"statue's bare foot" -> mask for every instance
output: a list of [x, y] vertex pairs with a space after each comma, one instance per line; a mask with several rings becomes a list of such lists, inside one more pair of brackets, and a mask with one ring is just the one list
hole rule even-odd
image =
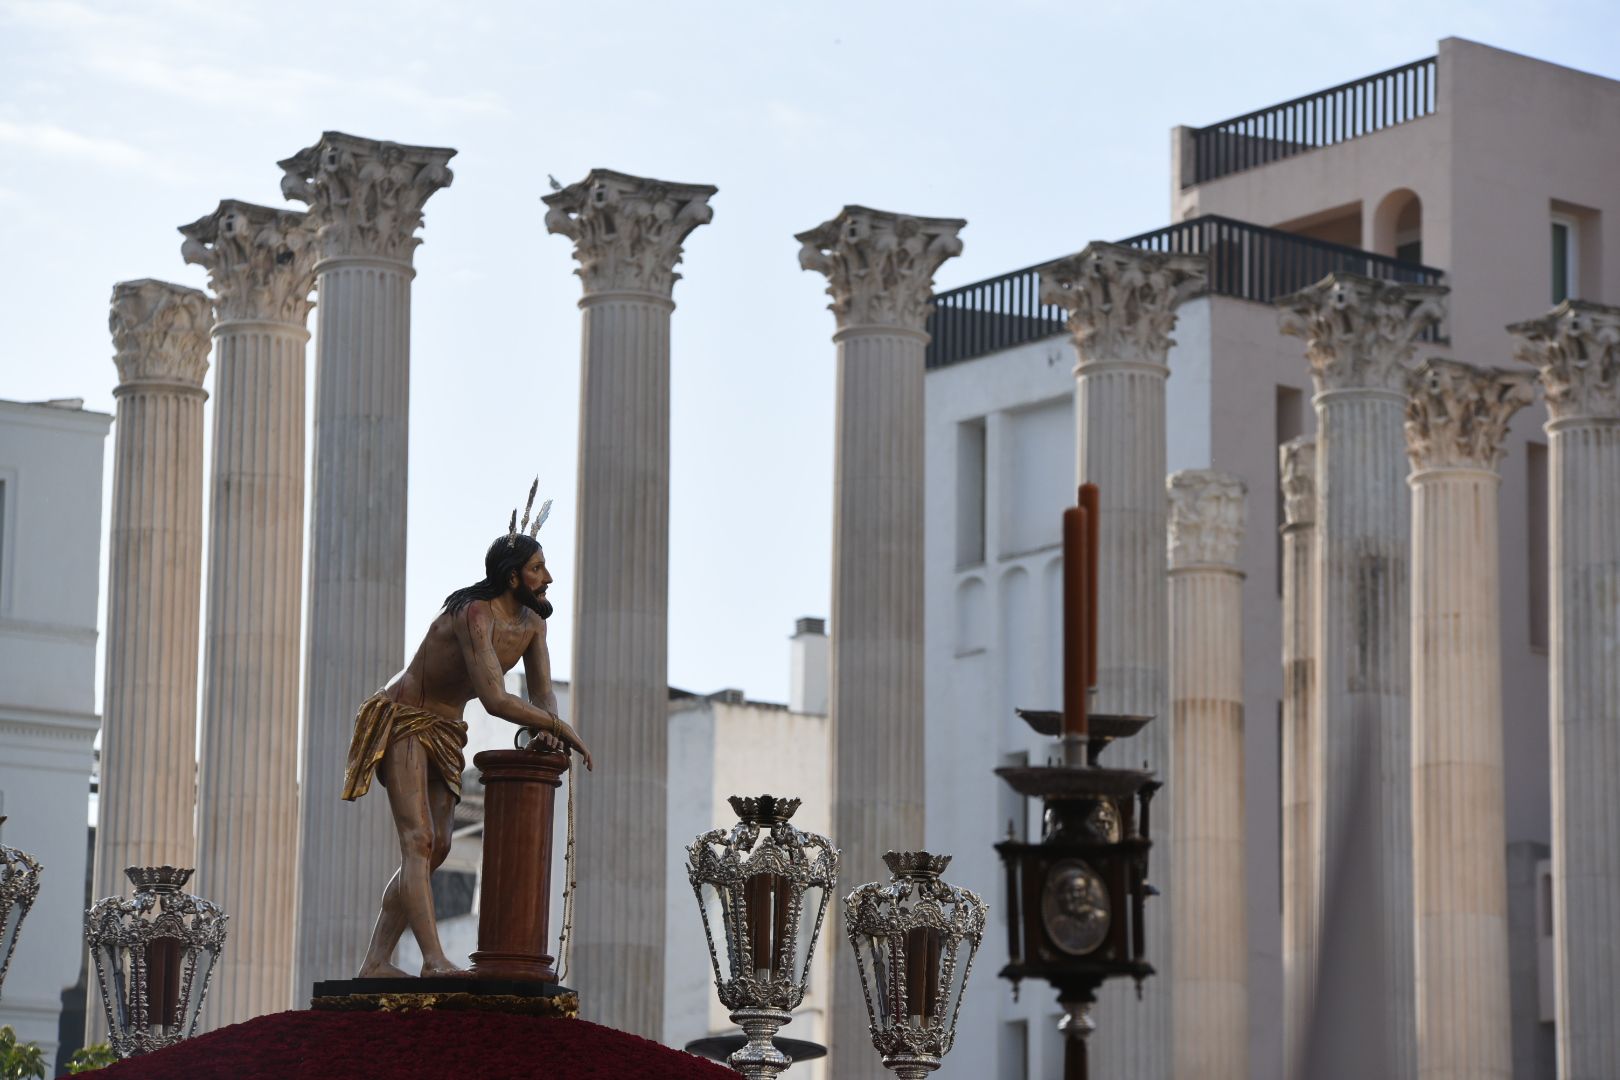
[[356, 978], [411, 978], [406, 972], [389, 962], [373, 963], [368, 962], [362, 968]]
[[465, 977], [470, 976], [471, 972], [446, 960], [438, 962], [432, 962], [424, 961], [421, 971], [422, 978], [442, 978]]

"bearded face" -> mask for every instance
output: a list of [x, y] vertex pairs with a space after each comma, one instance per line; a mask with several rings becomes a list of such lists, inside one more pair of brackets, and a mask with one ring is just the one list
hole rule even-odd
[[525, 564], [520, 572], [511, 577], [511, 587], [516, 599], [524, 606], [537, 613], [543, 619], [549, 619], [554, 609], [546, 597], [547, 588], [553, 579], [546, 568], [542, 549], [537, 549]]

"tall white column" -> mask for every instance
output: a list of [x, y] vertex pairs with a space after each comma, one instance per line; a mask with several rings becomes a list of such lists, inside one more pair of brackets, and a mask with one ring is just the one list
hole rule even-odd
[[1176, 955], [1172, 971], [1174, 1076], [1186, 1080], [1249, 1080], [1246, 892], [1244, 816], [1244, 725], [1242, 573], [1237, 564], [1244, 533], [1246, 487], [1238, 477], [1212, 470], [1184, 470], [1169, 476], [1169, 624], [1171, 760], [1176, 763], [1177, 795], [1173, 803], [1172, 879], [1188, 884], [1170, 894]]
[[583, 288], [583, 322], [572, 690], [573, 719], [604, 767], [581, 782], [579, 800], [579, 889], [590, 902], [578, 913], [574, 961], [591, 988], [583, 1000], [590, 1020], [658, 1040], [663, 1034], [668, 685], [667, 674], [671, 296], [685, 238], [712, 218], [713, 186], [676, 184], [596, 169], [583, 180], [545, 197], [547, 230], [571, 238]]
[[[801, 267], [825, 274], [836, 320], [837, 390], [830, 713], [834, 744], [834, 831], [848, 883], [879, 877], [883, 852], [924, 841], [924, 594], [922, 573], [924, 476], [924, 357], [934, 273], [961, 249], [961, 219], [922, 218], [847, 205], [837, 217], [799, 235]], [[832, 1003], [832, 1068], [842, 1080], [884, 1076], [871, 1047], [863, 995], [855, 965], [835, 963]]]
[[212, 313], [209, 298], [202, 291], [144, 278], [114, 286], [110, 321], [118, 373], [113, 495], [109, 539], [108, 596], [100, 789], [94, 884], [97, 898], [126, 892], [125, 867], [167, 864], [187, 866], [194, 854], [195, 746], [201, 577], [203, 410]]
[[[1095, 712], [1164, 718], [1167, 710], [1168, 606], [1166, 576], [1166, 380], [1177, 307], [1205, 283], [1203, 257], [1157, 253], [1095, 241], [1078, 254], [1040, 269], [1041, 300], [1065, 308], [1075, 349], [1077, 480], [1100, 485], [1099, 626]], [[1138, 1080], [1168, 1080], [1172, 1073], [1172, 983], [1176, 952], [1169, 904], [1159, 901], [1146, 906], [1147, 953], [1159, 976], [1144, 983], [1140, 1002], [1130, 982], [1116, 979], [1101, 992], [1090, 1063], [1098, 1075], [1129, 1075]], [[1154, 769], [1166, 785], [1155, 799], [1155, 843], [1160, 853], [1149, 875], [1163, 894], [1171, 896], [1176, 789], [1168, 723], [1155, 722], [1109, 754], [1117, 765]]]
[[1561, 1080], [1593, 1080], [1620, 1076], [1620, 1030], [1615, 1011], [1620, 998], [1620, 676], [1620, 307], [1566, 300], [1545, 317], [1508, 328], [1518, 339], [1518, 357], [1538, 367], [1549, 415], [1551, 532], [1550, 694], [1553, 819], [1553, 923], [1557, 961], [1558, 1074]]
[[1532, 376], [1432, 358], [1411, 376], [1406, 431], [1412, 470], [1412, 713], [1418, 1072], [1426, 1080], [1505, 1080], [1512, 1072], [1510, 1022], [1498, 543], [1498, 467], [1510, 418], [1534, 397]]
[[230, 914], [232, 940], [210, 982], [205, 1021], [210, 1029], [293, 1006], [294, 910], [298, 872], [296, 831], [287, 827], [298, 815], [297, 761], [304, 521], [305, 357], [315, 238], [303, 213], [225, 200], [213, 213], [182, 229], [184, 259], [207, 267], [215, 299], [215, 394], [195, 888]]
[[317, 327], [304, 723], [294, 997], [301, 1001], [319, 979], [352, 977], [360, 967], [383, 886], [399, 859], [398, 845], [385, 799], [339, 800], [356, 709], [403, 666], [412, 259], [426, 199], [451, 182], [450, 149], [408, 146], [327, 131], [318, 143], [281, 162], [283, 195], [308, 204], [310, 222], [316, 227]]
[[[1349, 827], [1376, 838], [1376, 859], [1356, 872], [1375, 879], [1383, 927], [1379, 941], [1368, 943], [1363, 953], [1378, 970], [1381, 1044], [1390, 1080], [1412, 1080], [1417, 1065], [1412, 859], [1409, 601], [1410, 510], [1403, 430], [1407, 375], [1418, 335], [1442, 316], [1444, 287], [1399, 285], [1351, 274], [1336, 274], [1280, 301], [1283, 331], [1305, 339], [1316, 388], [1314, 400], [1318, 416], [1319, 572], [1317, 713], [1321, 729], [1323, 859], [1331, 862]], [[1357, 747], [1371, 746], [1369, 774], [1379, 787], [1364, 820], [1347, 821], [1353, 804], [1346, 784], [1356, 775]]]
[[1279, 466], [1284, 502], [1282, 533], [1282, 628], [1283, 697], [1282, 706], [1282, 899], [1285, 1075], [1293, 1076], [1300, 1062], [1301, 1044], [1309, 1018], [1316, 969], [1321, 893], [1320, 830], [1320, 735], [1315, 708], [1316, 500], [1316, 444], [1313, 436], [1300, 436], [1279, 447]]

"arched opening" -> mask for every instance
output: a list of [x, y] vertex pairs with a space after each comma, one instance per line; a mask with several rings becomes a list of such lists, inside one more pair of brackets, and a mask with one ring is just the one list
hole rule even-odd
[[1391, 256], [1404, 262], [1423, 264], [1422, 225], [1422, 210], [1420, 197], [1409, 189], [1400, 189], [1389, 194], [1379, 203], [1374, 216], [1373, 249], [1376, 253]]

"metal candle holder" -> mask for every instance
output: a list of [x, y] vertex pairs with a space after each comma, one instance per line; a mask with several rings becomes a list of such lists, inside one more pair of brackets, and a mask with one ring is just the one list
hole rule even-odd
[[[728, 1066], [748, 1077], [769, 1080], [793, 1063], [772, 1040], [775, 1033], [792, 1019], [791, 1012], [802, 1003], [828, 900], [837, 880], [838, 854], [826, 837], [801, 831], [789, 823], [801, 800], [764, 795], [753, 798], [733, 796], [729, 801], [740, 820], [729, 830], [717, 829], [699, 836], [688, 848], [688, 875], [699, 901], [719, 999], [749, 1039], [727, 1059]], [[717, 934], [724, 941], [726, 961], [723, 965], [715, 943]]]
[[114, 896], [97, 901], [86, 913], [86, 939], [95, 963], [99, 988], [109, 1024], [111, 1049], [122, 1059], [168, 1047], [194, 1034], [212, 973], [225, 943], [227, 917], [211, 902], [181, 891], [194, 871], [170, 866], [126, 868], [125, 873], [134, 887], [133, 897]]
[[846, 928], [855, 953], [869, 1016], [871, 1037], [885, 1067], [902, 1080], [920, 1080], [936, 1069], [953, 1044], [960, 1003], [986, 923], [988, 907], [974, 892], [947, 883], [940, 877], [952, 857], [927, 852], [888, 852], [883, 858], [892, 875], [890, 882], [864, 884], [845, 897]]

